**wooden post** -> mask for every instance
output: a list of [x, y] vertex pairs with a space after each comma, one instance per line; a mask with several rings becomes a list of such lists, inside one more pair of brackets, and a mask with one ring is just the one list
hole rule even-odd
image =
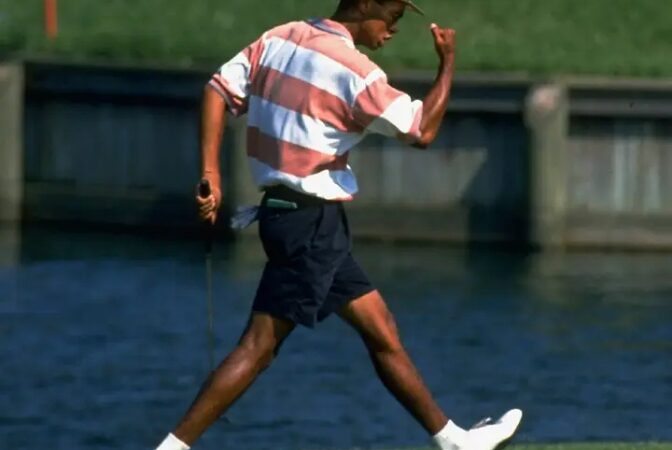
[[0, 223], [8, 222], [13, 223], [19, 222], [21, 218], [21, 213], [23, 178], [23, 82], [23, 67], [18, 64], [0, 65]]
[[567, 148], [569, 113], [569, 105], [567, 89], [563, 84], [547, 84], [533, 87], [526, 101], [526, 123], [530, 134], [531, 204], [531, 240], [542, 249], [563, 248], [565, 239], [565, 225], [567, 202]]
[[52, 40], [56, 38], [58, 33], [58, 23], [57, 4], [57, 0], [44, 0], [44, 12], [45, 30], [45, 34], [48, 38]]

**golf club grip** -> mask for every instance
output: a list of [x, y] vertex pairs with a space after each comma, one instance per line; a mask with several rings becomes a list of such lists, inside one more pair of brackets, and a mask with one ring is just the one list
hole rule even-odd
[[199, 196], [203, 198], [209, 197], [211, 194], [211, 188], [209, 180], [205, 179], [202, 179], [199, 184], [198, 188]]
[[[212, 252], [213, 231], [213, 226], [209, 221], [205, 221], [204, 223], [205, 247], [207, 256]], [[198, 189], [198, 195], [202, 198], [206, 198], [210, 196], [212, 192], [211, 187], [209, 180], [204, 178], [199, 182]]]

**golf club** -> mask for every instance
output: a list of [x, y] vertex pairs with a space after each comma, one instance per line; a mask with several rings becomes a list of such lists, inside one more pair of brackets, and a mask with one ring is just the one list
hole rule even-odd
[[[212, 285], [212, 259], [213, 237], [213, 225], [208, 221], [204, 221], [203, 228], [205, 248], [206, 274], [206, 293], [207, 315], [207, 330], [208, 352], [210, 373], [214, 370], [214, 343], [213, 320]], [[198, 193], [201, 198], [208, 198], [211, 194], [211, 187], [208, 179], [202, 179], [199, 184]]]

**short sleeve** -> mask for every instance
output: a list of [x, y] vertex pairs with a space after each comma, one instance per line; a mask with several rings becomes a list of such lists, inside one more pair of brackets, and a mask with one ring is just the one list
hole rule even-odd
[[412, 100], [410, 96], [388, 84], [387, 78], [382, 71], [378, 70], [368, 77], [366, 87], [356, 98], [353, 107], [353, 114], [355, 121], [369, 133], [375, 133], [394, 138], [398, 138], [409, 143], [416, 143], [421, 137], [421, 131], [420, 127], [423, 109], [423, 102], [419, 100]]
[[253, 81], [263, 49], [263, 38], [260, 38], [239, 53], [229, 61], [222, 65], [209, 81], [209, 85], [219, 93], [225, 100], [230, 110], [235, 116], [239, 116], [245, 113], [248, 108], [248, 99], [250, 91], [250, 87]]

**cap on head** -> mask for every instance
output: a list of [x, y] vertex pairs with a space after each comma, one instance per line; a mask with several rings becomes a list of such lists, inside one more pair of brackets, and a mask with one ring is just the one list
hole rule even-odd
[[[415, 12], [424, 16], [425, 15], [424, 11], [417, 6], [412, 0], [374, 0], [380, 3], [387, 1], [398, 1], [402, 3]], [[340, 0], [339, 3], [338, 9], [343, 10], [347, 9], [356, 5], [360, 0]]]
[[425, 15], [424, 11], [417, 6], [412, 0], [398, 0], [400, 1], [407, 5], [410, 9], [419, 14], [424, 15]]

